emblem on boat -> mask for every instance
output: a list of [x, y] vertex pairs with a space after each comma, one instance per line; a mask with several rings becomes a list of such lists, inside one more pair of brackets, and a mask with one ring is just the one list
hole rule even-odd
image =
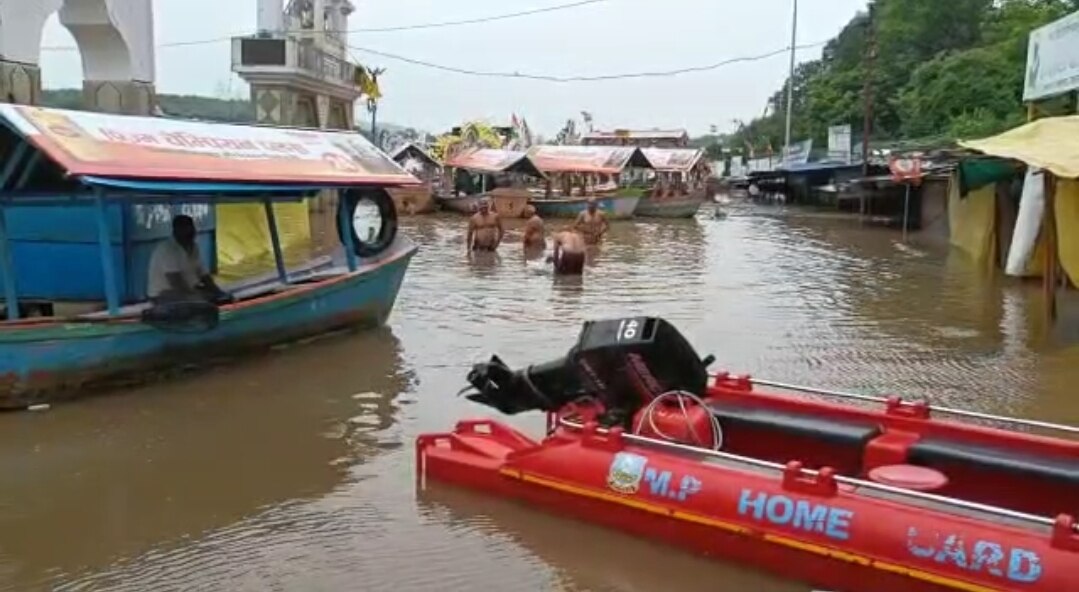
[[640, 483], [644, 475], [647, 458], [636, 454], [619, 452], [615, 456], [610, 466], [607, 481], [608, 486], [614, 491], [625, 494], [635, 494], [639, 489]]

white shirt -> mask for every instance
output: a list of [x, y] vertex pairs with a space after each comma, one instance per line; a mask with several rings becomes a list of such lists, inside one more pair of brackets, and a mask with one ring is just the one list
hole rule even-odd
[[150, 298], [158, 297], [162, 292], [172, 289], [167, 276], [172, 273], [180, 273], [188, 288], [193, 289], [200, 280], [206, 273], [201, 263], [200, 254], [197, 243], [193, 247], [192, 252], [188, 253], [175, 239], [170, 237], [157, 245], [152, 253], [149, 266], [148, 283], [148, 294]]

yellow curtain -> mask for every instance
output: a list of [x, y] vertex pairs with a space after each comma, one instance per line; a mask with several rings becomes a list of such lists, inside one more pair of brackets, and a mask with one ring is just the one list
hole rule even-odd
[[1026, 268], [1023, 273], [1023, 277], [1042, 277], [1044, 274], [1046, 250], [1045, 245], [1044, 236], [1039, 234], [1032, 254]]
[[[218, 280], [224, 283], [232, 282], [275, 270], [273, 250], [264, 208], [262, 204], [224, 204], [216, 206], [217, 236]], [[274, 211], [286, 265], [296, 265], [311, 257], [311, 232], [307, 201], [298, 203], [274, 204]]]
[[948, 208], [951, 244], [963, 252], [977, 263], [989, 266], [995, 265], [996, 243], [996, 206], [995, 185], [992, 184], [970, 192], [965, 198], [960, 198], [958, 178], [954, 175], [949, 185], [949, 204]]
[[1055, 211], [1057, 227], [1057, 236], [1059, 257], [1061, 265], [1073, 284], [1079, 280], [1079, 180], [1062, 180], [1058, 181], [1055, 198]]

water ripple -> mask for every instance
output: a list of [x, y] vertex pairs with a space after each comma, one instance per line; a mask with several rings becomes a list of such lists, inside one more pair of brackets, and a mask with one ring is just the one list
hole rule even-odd
[[[661, 315], [677, 324], [702, 352], [716, 355], [719, 368], [789, 382], [882, 394], [898, 394], [1000, 413], [1077, 414], [1061, 400], [1078, 378], [1079, 351], [1053, 354], [1046, 363], [1033, 348], [1029, 291], [1003, 287], [932, 244], [903, 245], [890, 231], [863, 228], [847, 220], [735, 205], [728, 219], [615, 223], [610, 240], [590, 253], [583, 280], [554, 279], [542, 263], [526, 261], [516, 243], [520, 224], [510, 223], [510, 240], [498, 255], [465, 255], [463, 218], [440, 216], [403, 221], [403, 227], [420, 245], [391, 321], [392, 338], [354, 338], [335, 345], [292, 347], [268, 359], [138, 396], [137, 402], [89, 404], [39, 417], [36, 432], [0, 429], [9, 474], [32, 475], [50, 486], [28, 489], [13, 481], [0, 498], [21, 535], [0, 531], [0, 575], [16, 589], [95, 590], [349, 590], [382, 591], [475, 590], [713, 590], [723, 580], [733, 589], [804, 592], [807, 587], [493, 500], [460, 492], [414, 493], [412, 440], [420, 432], [449, 429], [458, 418], [496, 414], [455, 396], [470, 365], [495, 353], [516, 366], [564, 355], [585, 320], [631, 314]], [[72, 494], [108, 501], [107, 520], [71, 523], [84, 515], [60, 511]], [[542, 416], [529, 414], [503, 419], [534, 434], [542, 430]], [[90, 482], [114, 492], [101, 498], [68, 474], [109, 474]], [[70, 544], [95, 528], [116, 533], [93, 547]], [[139, 481], [130, 479], [151, 461], [162, 468]]]

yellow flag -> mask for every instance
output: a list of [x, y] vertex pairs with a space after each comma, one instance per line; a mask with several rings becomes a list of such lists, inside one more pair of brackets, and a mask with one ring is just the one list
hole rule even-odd
[[364, 95], [371, 99], [377, 100], [382, 97], [376, 78], [370, 74], [366, 68], [362, 66], [357, 66], [356, 71], [356, 84]]

